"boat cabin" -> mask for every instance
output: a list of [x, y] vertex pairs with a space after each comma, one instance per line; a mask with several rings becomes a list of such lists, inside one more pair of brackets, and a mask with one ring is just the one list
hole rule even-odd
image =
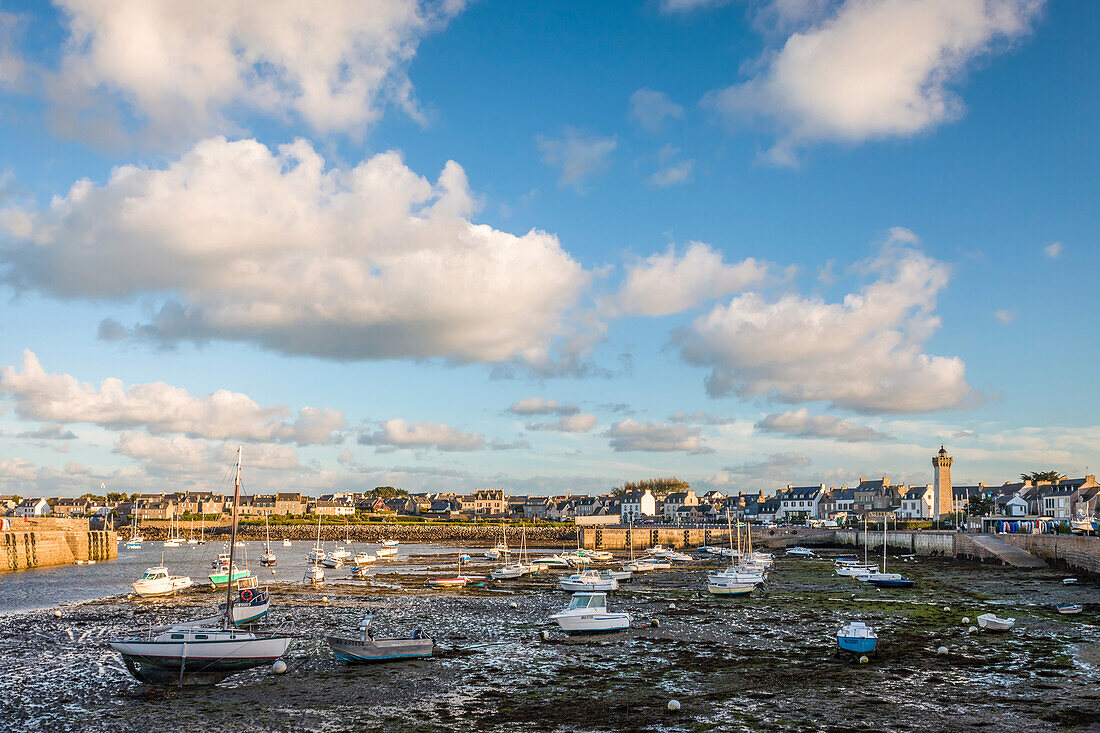
[[148, 568], [142, 576], [141, 580], [153, 580], [167, 578], [168, 574], [167, 568], [162, 566]]
[[574, 593], [570, 604], [568, 610], [592, 608], [602, 609], [606, 608], [606, 593], [600, 592], [594, 592], [592, 593]]

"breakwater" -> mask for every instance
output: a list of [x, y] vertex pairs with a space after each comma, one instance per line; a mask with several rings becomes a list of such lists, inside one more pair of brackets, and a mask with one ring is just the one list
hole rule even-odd
[[21, 570], [39, 567], [65, 565], [81, 562], [107, 560], [117, 557], [116, 533], [107, 531], [91, 531], [86, 520], [33, 519], [24, 521], [16, 520], [11, 531], [0, 532], [0, 572]]
[[[642, 550], [657, 545], [675, 548], [693, 548], [705, 545], [729, 547], [730, 543], [730, 531], [725, 527], [700, 528], [658, 527], [633, 528], [600, 526], [590, 526], [581, 528], [582, 542], [584, 548], [606, 550], [624, 550], [632, 548]], [[752, 540], [755, 548], [779, 548], [797, 545], [809, 545], [830, 544], [834, 542], [835, 530], [800, 528], [753, 529]], [[742, 543], [746, 540], [747, 534], [742, 530]]]
[[[415, 524], [324, 524], [320, 531], [322, 541], [349, 541], [360, 543], [376, 543], [388, 539], [406, 542], [428, 543], [449, 541], [493, 545], [502, 540], [501, 525], [486, 524], [426, 523]], [[533, 547], [548, 547], [575, 546], [577, 539], [577, 528], [572, 526], [544, 526], [534, 525], [522, 529], [511, 526], [507, 527], [508, 543], [514, 547], [520, 544], [521, 532], [525, 532], [527, 544]], [[280, 524], [269, 527], [272, 543], [287, 539], [298, 541], [316, 541], [318, 529], [316, 524], [303, 522], [299, 524]], [[168, 523], [144, 523], [138, 528], [144, 539], [156, 541], [165, 539], [168, 535]], [[238, 526], [238, 538], [245, 540], [265, 540], [266, 534], [264, 525], [249, 525]], [[226, 540], [231, 530], [229, 521], [213, 526], [208, 522], [203, 531], [207, 539]], [[180, 530], [181, 535], [188, 537], [191, 533], [186, 521]], [[196, 525], [194, 536], [199, 537], [199, 529]]]

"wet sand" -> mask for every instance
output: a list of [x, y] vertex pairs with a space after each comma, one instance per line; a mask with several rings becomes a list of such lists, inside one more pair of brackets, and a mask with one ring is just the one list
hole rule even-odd
[[[219, 596], [199, 589], [174, 598], [133, 601], [118, 597], [49, 611], [0, 615], [0, 715], [14, 730], [249, 731], [681, 730], [784, 731], [952, 730], [1079, 731], [1100, 729], [1100, 624], [1100, 585], [1063, 586], [1057, 570], [1025, 571], [953, 560], [925, 559], [891, 566], [919, 581], [914, 589], [879, 590], [833, 574], [831, 561], [778, 557], [766, 589], [739, 599], [715, 600], [704, 591], [704, 562], [638, 577], [610, 596], [613, 609], [632, 612], [636, 629], [599, 637], [567, 637], [546, 619], [569, 602], [552, 575], [456, 591], [425, 589], [424, 567], [453, 572], [455, 554], [431, 554], [376, 568], [369, 582], [331, 582], [321, 588], [288, 583], [272, 584], [274, 622], [291, 626], [300, 637], [288, 654], [289, 673], [278, 677], [265, 668], [237, 675], [216, 688], [149, 688], [133, 680], [104, 641], [128, 628], [191, 618], [211, 611]], [[321, 635], [354, 629], [367, 611], [375, 612], [376, 635], [403, 634], [420, 627], [438, 640], [433, 659], [349, 668], [333, 662]], [[834, 654], [836, 628], [852, 619], [864, 620], [879, 632], [879, 653], [867, 664]], [[1006, 634], [966, 632], [979, 614], [990, 611], [1017, 619], [1016, 629]], [[1089, 604], [1079, 616], [1059, 616], [1052, 605], [1073, 600]], [[670, 698], [683, 704], [676, 714], [665, 709]], [[330, 580], [347, 571], [325, 571]]]

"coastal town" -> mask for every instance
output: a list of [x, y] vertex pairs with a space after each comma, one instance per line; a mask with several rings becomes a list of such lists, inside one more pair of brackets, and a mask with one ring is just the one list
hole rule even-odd
[[[799, 524], [836, 527], [859, 522], [869, 513], [880, 520], [885, 514], [901, 524], [946, 518], [962, 525], [967, 517], [1031, 518], [1068, 526], [1074, 518], [1094, 518], [1100, 508], [1100, 485], [1093, 474], [1069, 478], [1051, 474], [996, 484], [952, 485], [950, 459], [945, 450], [933, 458], [933, 481], [923, 485], [893, 483], [889, 477], [861, 478], [851, 486], [786, 486], [751, 492], [696, 491], [675, 477], [634, 481], [601, 495], [569, 494], [538, 496], [508, 493], [504, 488], [480, 489], [466, 495], [449, 492], [410, 492], [392, 487], [330, 493], [312, 497], [300, 492], [257, 493], [241, 497], [237, 513], [243, 519], [269, 517], [385, 517], [432, 520], [511, 520], [561, 522], [582, 525], [718, 524], [731, 519], [761, 524]], [[231, 512], [231, 498], [210, 492], [186, 492], [86, 495], [77, 498], [0, 496], [0, 515], [19, 517], [95, 518], [109, 520], [113, 527], [143, 521], [219, 519]]]

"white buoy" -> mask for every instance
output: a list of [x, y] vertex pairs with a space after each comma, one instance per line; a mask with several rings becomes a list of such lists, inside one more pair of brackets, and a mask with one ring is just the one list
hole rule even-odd
[[659, 627], [660, 623], [659, 619], [653, 619], [652, 624], [653, 627]]
[[53, 613], [54, 617], [58, 618], [62, 618], [62, 614], [60, 610], [55, 610]]
[[542, 630], [540, 634], [542, 640], [544, 641], [548, 641], [550, 637], [550, 632], [546, 630]]
[[514, 609], [518, 608], [518, 604], [515, 602], [511, 602], [510, 604], [510, 608]]
[[677, 608], [676, 607], [675, 603], [670, 603], [668, 607], [669, 610], [674, 610]]
[[865, 655], [864, 655], [860, 657], [859, 662], [861, 664], [865, 664], [869, 662], [869, 657]]
[[976, 626], [971, 626], [969, 627], [968, 628], [968, 633], [973, 633], [977, 631], [978, 630]]
[[962, 617], [961, 622], [964, 624], [969, 624], [970, 620], [969, 617]]
[[681, 707], [680, 702], [674, 699], [668, 702], [667, 707], [669, 711], [679, 711]]
[[946, 611], [950, 611], [950, 607], [948, 606], [944, 606], [943, 610]]
[[943, 655], [948, 653], [948, 649], [944, 646], [940, 646], [935, 652], [939, 655]]
[[330, 603], [329, 602], [329, 600], [326, 595], [321, 598], [321, 603], [324, 604]]
[[274, 662], [272, 669], [275, 674], [281, 675], [285, 673], [288, 669], [286, 664], [283, 660], [279, 659]]

